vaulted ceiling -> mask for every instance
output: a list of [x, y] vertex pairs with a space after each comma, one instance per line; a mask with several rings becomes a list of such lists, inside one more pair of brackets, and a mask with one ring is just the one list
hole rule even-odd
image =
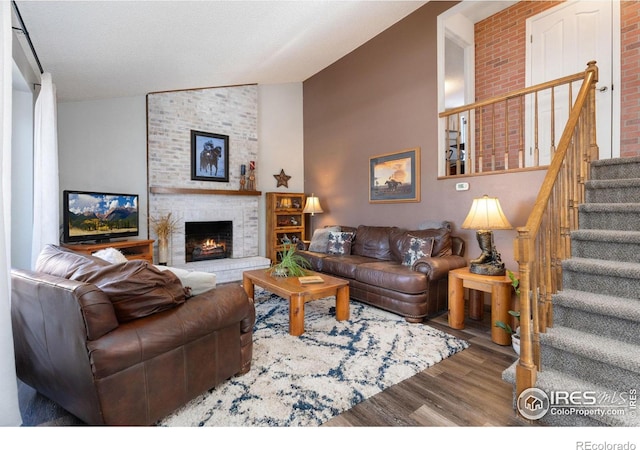
[[[158, 91], [255, 83], [282, 83], [303, 81], [331, 64], [424, 5], [426, 1], [116, 1], [95, 1], [16, 1], [17, 6], [44, 70], [52, 74], [59, 101], [74, 101], [140, 95]], [[16, 32], [26, 54], [30, 52], [24, 33]], [[14, 26], [21, 26], [14, 13]]]

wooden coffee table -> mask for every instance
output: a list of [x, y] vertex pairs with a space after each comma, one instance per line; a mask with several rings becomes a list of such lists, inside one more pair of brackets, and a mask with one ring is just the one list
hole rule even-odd
[[309, 275], [320, 276], [324, 281], [323, 283], [301, 284], [297, 277], [277, 277], [270, 274], [266, 268], [243, 272], [243, 284], [245, 292], [253, 301], [254, 297], [254, 286], [258, 286], [289, 300], [289, 334], [300, 337], [304, 332], [304, 303], [332, 295], [336, 296], [336, 320], [341, 321], [349, 319], [349, 284], [347, 280], [342, 279], [319, 273], [309, 271]]

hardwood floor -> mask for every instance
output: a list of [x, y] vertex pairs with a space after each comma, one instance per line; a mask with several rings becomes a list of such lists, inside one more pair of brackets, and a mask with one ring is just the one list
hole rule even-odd
[[[469, 348], [366, 400], [324, 424], [323, 427], [412, 427], [483, 426], [536, 426], [517, 416], [512, 406], [512, 386], [501, 380], [501, 373], [517, 359], [511, 347], [505, 347], [492, 343], [490, 337], [490, 312], [486, 311], [484, 321], [466, 320], [466, 330], [453, 330], [447, 326], [447, 314], [428, 321], [429, 325], [466, 340], [471, 344]], [[20, 382], [19, 397], [24, 426], [62, 426], [83, 425], [80, 421], [24, 384]]]
[[457, 426], [533, 426], [537, 425], [518, 417], [512, 406], [513, 399], [512, 386], [501, 379], [502, 371], [515, 362], [517, 358], [511, 347], [504, 347], [491, 342], [490, 330], [490, 312], [486, 310], [483, 321], [466, 320], [464, 330], [453, 330], [447, 326], [447, 313], [426, 322], [432, 326], [469, 342], [469, 348], [366, 400], [327, 422], [322, 426], [347, 427], [376, 426], [386, 427], [397, 426], [423, 426], [434, 427]]

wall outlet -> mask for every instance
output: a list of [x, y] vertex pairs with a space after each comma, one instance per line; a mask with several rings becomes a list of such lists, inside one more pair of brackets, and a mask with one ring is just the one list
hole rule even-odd
[[456, 183], [456, 191], [465, 191], [469, 189], [469, 183], [465, 182], [458, 182], [460, 183]]

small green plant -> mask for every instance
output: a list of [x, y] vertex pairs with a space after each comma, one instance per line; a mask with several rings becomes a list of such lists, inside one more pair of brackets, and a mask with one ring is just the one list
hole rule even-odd
[[[507, 270], [507, 274], [511, 281], [512, 286], [516, 294], [519, 295], [520, 293], [519, 284], [519, 280], [511, 270]], [[507, 333], [511, 334], [515, 333], [510, 325], [502, 321], [496, 321], [495, 326], [504, 329]], [[520, 316], [520, 312], [518, 311], [509, 310], [508, 313], [512, 316], [518, 319], [519, 323]]]
[[508, 270], [507, 271], [508, 277], [509, 277], [512, 283], [511, 283], [513, 287], [516, 294], [519, 295], [520, 293], [519, 284], [519, 280], [512, 271]]
[[296, 253], [296, 246], [292, 244], [288, 245], [285, 245], [283, 251], [279, 252], [280, 260], [279, 262], [271, 266], [268, 270], [272, 273], [274, 273], [279, 276], [303, 276], [307, 274], [307, 270], [310, 266], [309, 262], [303, 257]]
[[[506, 332], [510, 334], [514, 334], [514, 331], [510, 325], [502, 321], [496, 321], [495, 326], [504, 329]], [[519, 320], [520, 318], [520, 312], [518, 311], [509, 310], [508, 313]]]

